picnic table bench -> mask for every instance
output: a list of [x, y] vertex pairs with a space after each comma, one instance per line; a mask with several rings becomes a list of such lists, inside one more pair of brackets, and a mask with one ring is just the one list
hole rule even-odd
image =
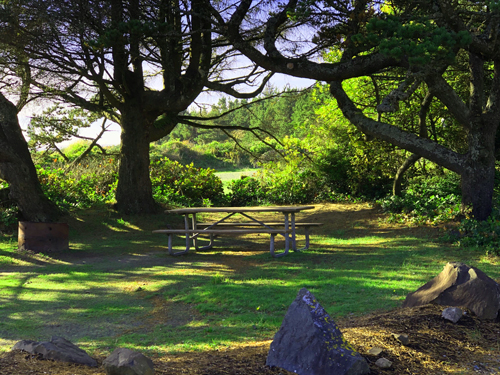
[[[196, 250], [204, 250], [212, 248], [214, 243], [214, 238], [218, 235], [226, 235], [258, 234], [262, 233], [271, 235], [270, 246], [270, 252], [273, 257], [279, 257], [288, 254], [291, 242], [293, 251], [300, 251], [308, 249], [310, 241], [309, 238], [310, 228], [322, 225], [321, 223], [301, 223], [295, 221], [295, 214], [303, 210], [313, 209], [315, 206], [278, 206], [276, 207], [201, 207], [170, 210], [164, 211], [167, 213], [174, 213], [184, 215], [184, 228], [176, 229], [162, 229], [153, 231], [153, 233], [160, 233], [168, 235], [168, 251], [170, 255], [179, 255], [187, 253], [191, 248], [191, 239]], [[281, 222], [265, 222], [257, 219], [249, 214], [255, 215], [258, 212], [266, 212], [270, 213], [275, 212], [282, 213], [284, 220]], [[227, 213], [228, 215], [221, 219], [213, 222], [198, 223], [196, 216], [199, 213]], [[186, 250], [174, 252], [172, 241], [175, 234], [185, 235], [186, 241]], [[303, 248], [297, 250], [296, 241], [296, 228], [305, 228], [306, 243]], [[275, 239], [276, 235], [280, 235], [284, 237], [285, 241], [285, 250], [278, 254], [275, 251]], [[242, 222], [225, 221], [236, 214], [239, 214], [252, 221]], [[209, 235], [209, 244], [205, 246], [198, 246], [199, 235]]]

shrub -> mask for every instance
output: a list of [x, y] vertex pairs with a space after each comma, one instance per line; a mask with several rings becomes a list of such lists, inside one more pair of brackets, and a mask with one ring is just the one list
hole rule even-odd
[[376, 201], [385, 212], [391, 212], [390, 221], [422, 223], [424, 222], [437, 223], [453, 219], [460, 213], [461, 195], [460, 197], [459, 177], [453, 173], [447, 173], [442, 176], [435, 176], [427, 179], [417, 178], [412, 181], [410, 187], [400, 196], [392, 196]]
[[75, 208], [88, 208], [96, 204], [110, 202], [115, 199], [115, 192], [117, 181], [117, 163], [112, 159], [100, 159], [99, 161], [95, 160], [83, 163], [70, 170], [65, 170], [62, 168], [45, 168], [37, 166], [38, 177], [45, 193], [52, 201], [64, 209]]
[[17, 207], [0, 207], [0, 230], [2, 230], [9, 227], [12, 228], [16, 225], [19, 219], [18, 216], [18, 211]]
[[324, 179], [324, 183], [332, 190], [338, 193], [350, 193], [349, 182], [349, 177], [352, 172], [352, 168], [350, 163], [345, 154], [335, 149], [330, 149], [315, 160], [315, 166], [320, 176]]
[[152, 163], [150, 169], [151, 178], [153, 186], [153, 195], [156, 200], [163, 203], [173, 203], [190, 206], [207, 204], [209, 202], [220, 204], [224, 202], [223, 189], [222, 181], [217, 177], [212, 169], [196, 168], [192, 164], [185, 166], [176, 161], [165, 158], [163, 158]]
[[299, 170], [295, 170], [292, 165], [276, 172], [268, 170], [263, 177], [263, 189], [265, 192], [265, 197], [270, 203], [277, 204], [299, 204], [310, 203], [314, 201], [319, 189], [317, 175], [312, 171], [307, 169]]
[[456, 243], [459, 247], [482, 247], [487, 254], [500, 255], [500, 214], [497, 208], [492, 215], [485, 221], [479, 221], [469, 218], [464, 219], [452, 233], [446, 239]]
[[231, 206], [247, 206], [258, 205], [262, 204], [265, 194], [258, 180], [252, 177], [248, 177], [232, 181], [229, 186], [229, 199]]

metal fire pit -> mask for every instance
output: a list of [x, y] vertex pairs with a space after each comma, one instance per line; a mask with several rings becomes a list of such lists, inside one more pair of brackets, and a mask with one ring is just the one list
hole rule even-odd
[[66, 223], [50, 223], [28, 222], [19, 222], [18, 235], [18, 250], [30, 250], [34, 252], [52, 252], [65, 251], [69, 250], [69, 225]]

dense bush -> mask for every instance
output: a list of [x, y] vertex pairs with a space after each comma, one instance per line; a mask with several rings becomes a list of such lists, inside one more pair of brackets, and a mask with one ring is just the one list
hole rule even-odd
[[256, 178], [250, 177], [245, 178], [232, 181], [229, 186], [230, 193], [229, 194], [229, 200], [231, 206], [246, 206], [261, 205], [265, 199], [266, 194], [263, 190], [259, 182]]
[[37, 166], [37, 170], [40, 182], [45, 193], [50, 199], [64, 209], [75, 208], [87, 208], [100, 203], [113, 202], [117, 180], [117, 164], [114, 159], [101, 159], [82, 163], [69, 170], [57, 166], [62, 164], [56, 163], [54, 168]]
[[449, 233], [448, 238], [451, 242], [455, 242], [459, 247], [481, 247], [487, 254], [500, 255], [500, 211], [496, 208], [492, 214], [486, 221], [479, 221], [469, 218], [463, 219], [456, 229]]
[[[91, 160], [69, 169], [64, 169], [65, 164], [57, 162], [43, 166], [37, 166], [39, 180], [46, 195], [63, 209], [78, 208], [88, 208], [97, 204], [111, 203], [115, 201], [115, 192], [118, 180], [118, 164], [114, 158], [101, 158], [97, 160]], [[210, 169], [196, 168], [192, 165], [184, 166], [177, 162], [164, 158], [151, 162], [150, 171], [154, 197], [158, 202], [168, 204], [177, 204], [189, 206], [198, 205], [206, 205], [211, 203], [224, 204], [222, 181], [214, 174], [214, 170]]]
[[453, 173], [446, 173], [446, 174], [425, 179], [421, 178], [416, 178], [411, 181], [409, 187], [403, 192], [402, 196], [390, 196], [377, 201], [385, 212], [391, 213], [390, 221], [422, 223], [427, 222], [435, 223], [450, 220], [454, 218], [459, 214], [461, 201], [459, 176]]
[[151, 163], [150, 171], [154, 197], [158, 202], [167, 203], [175, 203], [189, 206], [198, 205], [221, 204], [224, 200], [223, 188], [222, 181], [215, 174], [213, 169], [196, 168], [192, 164], [185, 166], [176, 161], [164, 158]]
[[1, 232], [7, 228], [11, 228], [12, 229], [18, 221], [19, 220], [18, 215], [18, 211], [16, 207], [0, 207], [0, 232]]

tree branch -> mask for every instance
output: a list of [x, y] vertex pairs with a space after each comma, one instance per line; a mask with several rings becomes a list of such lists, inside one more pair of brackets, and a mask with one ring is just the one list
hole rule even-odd
[[330, 82], [330, 92], [336, 99], [339, 107], [347, 119], [360, 130], [364, 133], [368, 134], [426, 158], [460, 174], [465, 169], [465, 156], [452, 151], [447, 148], [440, 145], [433, 141], [402, 130], [392, 125], [382, 122], [376, 121], [364, 115], [354, 104], [343, 89], [341, 82]]

